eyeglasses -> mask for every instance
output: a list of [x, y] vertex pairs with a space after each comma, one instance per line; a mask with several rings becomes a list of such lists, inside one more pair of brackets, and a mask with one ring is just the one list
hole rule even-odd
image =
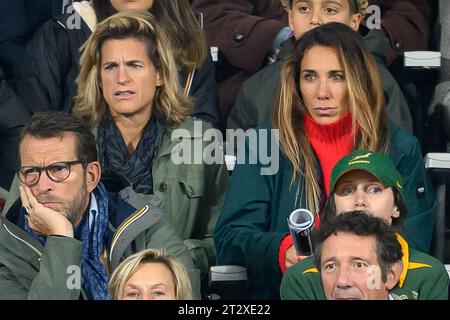
[[71, 167], [76, 164], [84, 164], [87, 162], [79, 160], [74, 161], [62, 162], [53, 163], [45, 167], [40, 167], [26, 166], [19, 168], [17, 172], [20, 181], [24, 184], [29, 187], [33, 187], [39, 182], [42, 171], [45, 171], [49, 179], [55, 182], [59, 183], [67, 179], [70, 175], [71, 171]]

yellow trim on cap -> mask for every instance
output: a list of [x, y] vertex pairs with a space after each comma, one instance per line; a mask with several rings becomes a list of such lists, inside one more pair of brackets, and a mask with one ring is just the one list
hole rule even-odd
[[317, 268], [311, 268], [309, 269], [308, 269], [303, 272], [302, 271], [302, 275], [309, 273], [317, 273], [319, 272]]

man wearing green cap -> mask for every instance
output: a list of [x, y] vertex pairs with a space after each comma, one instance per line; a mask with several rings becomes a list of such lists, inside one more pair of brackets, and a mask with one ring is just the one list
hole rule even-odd
[[[337, 215], [354, 210], [358, 210], [382, 219], [397, 231], [397, 239], [401, 246], [403, 254], [402, 262], [404, 267], [398, 283], [391, 292], [392, 297], [403, 299], [427, 300], [442, 299], [447, 299], [449, 279], [444, 266], [437, 260], [430, 256], [408, 247], [408, 242], [402, 237], [403, 221], [407, 212], [403, 199], [404, 187], [401, 176], [388, 157], [381, 153], [377, 153], [364, 150], [357, 150], [341, 159], [333, 169], [330, 185], [331, 194], [321, 215], [322, 223], [327, 224], [333, 223]], [[281, 290], [281, 299], [322, 300], [326, 298], [322, 284], [321, 276], [312, 256], [304, 259], [286, 271], [282, 281]]]

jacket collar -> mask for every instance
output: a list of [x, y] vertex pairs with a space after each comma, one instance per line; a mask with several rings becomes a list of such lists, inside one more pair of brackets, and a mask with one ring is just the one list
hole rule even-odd
[[397, 238], [401, 246], [402, 250], [403, 256], [402, 260], [404, 268], [399, 280], [398, 287], [402, 288], [406, 279], [409, 270], [417, 269], [422, 268], [431, 268], [432, 266], [428, 264], [420, 263], [411, 261], [410, 258], [410, 251], [409, 246], [407, 242], [401, 235], [397, 233]]
[[[109, 249], [109, 258], [111, 270], [114, 270], [118, 265], [122, 256], [127, 248], [135, 239], [139, 234], [150, 228], [160, 220], [163, 212], [160, 207], [146, 205], [142, 208], [133, 212], [114, 230], [111, 230], [114, 232]], [[117, 214], [119, 215], [123, 207], [132, 207], [122, 199], [120, 199], [117, 208]]]
[[90, 1], [83, 1], [81, 2], [73, 2], [72, 5], [75, 10], [80, 16], [92, 32], [94, 31], [97, 20], [95, 13], [95, 12]]

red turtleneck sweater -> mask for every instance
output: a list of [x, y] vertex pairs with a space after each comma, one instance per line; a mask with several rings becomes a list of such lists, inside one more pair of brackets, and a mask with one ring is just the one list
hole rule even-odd
[[322, 170], [324, 187], [325, 188], [326, 196], [328, 197], [330, 193], [329, 186], [331, 179], [332, 170], [335, 165], [341, 158], [350, 153], [353, 149], [353, 138], [351, 125], [352, 121], [351, 113], [349, 112], [340, 119], [333, 123], [325, 125], [320, 124], [307, 114], [304, 117], [304, 122], [306, 133], [319, 161]]
[[[327, 198], [330, 193], [329, 186], [331, 179], [332, 170], [334, 166], [341, 158], [350, 153], [353, 149], [352, 120], [351, 113], [349, 112], [340, 119], [333, 123], [325, 125], [320, 124], [307, 114], [304, 117], [304, 124], [306, 133], [319, 161], [322, 170], [324, 186]], [[289, 233], [280, 243], [279, 255], [278, 259], [280, 270], [284, 273], [286, 269], [285, 266], [285, 258], [287, 250], [293, 245], [293, 241]], [[320, 223], [316, 218], [316, 229]]]

